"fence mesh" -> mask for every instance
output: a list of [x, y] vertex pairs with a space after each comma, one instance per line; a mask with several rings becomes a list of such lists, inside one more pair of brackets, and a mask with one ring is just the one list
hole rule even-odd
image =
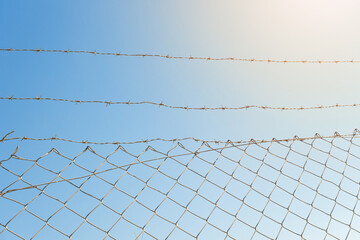
[[[251, 141], [246, 143], [236, 143], [229, 141], [225, 143], [203, 142], [188, 140], [176, 142], [151, 142], [152, 146], [144, 144], [97, 146], [93, 147], [70, 143], [70, 149], [62, 145], [45, 152], [34, 143], [15, 149], [14, 141], [3, 142], [0, 147], [15, 150], [0, 162], [0, 239], [280, 239], [360, 239], [360, 227], [359, 187], [360, 179], [360, 140], [358, 131], [351, 135], [335, 135], [329, 139], [317, 135], [313, 138], [301, 139], [275, 140], [264, 142]], [[79, 152], [74, 154], [76, 147]]]

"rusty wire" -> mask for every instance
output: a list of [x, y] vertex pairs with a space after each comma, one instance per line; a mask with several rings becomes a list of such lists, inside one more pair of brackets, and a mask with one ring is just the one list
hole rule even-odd
[[[58, 239], [83, 239], [87, 236], [83, 229], [90, 226], [104, 239], [132, 238], [137, 239], [187, 239], [207, 239], [215, 234], [227, 239], [329, 239], [355, 239], [360, 235], [360, 231], [354, 224], [360, 217], [357, 207], [360, 190], [359, 184], [360, 164], [360, 144], [356, 139], [360, 134], [356, 129], [353, 134], [341, 135], [337, 133], [331, 137], [322, 137], [294, 138], [290, 140], [271, 140], [260, 142], [253, 141], [241, 144], [234, 144], [230, 141], [219, 146], [211, 142], [203, 142], [186, 146], [180, 141], [176, 143], [169, 142], [169, 150], [164, 152], [151, 145], [134, 154], [121, 145], [116, 146], [115, 150], [107, 155], [102, 155], [89, 146], [73, 156], [67, 156], [59, 149], [54, 148], [37, 158], [20, 157], [16, 150], [7, 158], [0, 161], [0, 175], [7, 174], [9, 181], [0, 182], [0, 200], [15, 209], [0, 218], [0, 238], [10, 235], [13, 239], [40, 239], [42, 233], [51, 231], [58, 234]], [[28, 221], [28, 228], [33, 228], [31, 234], [19, 226], [25, 214], [31, 216], [32, 221]], [[67, 216], [67, 221], [72, 222], [73, 228], [63, 228], [57, 219], [60, 214]], [[55, 193], [64, 191], [64, 186], [58, 184], [65, 184], [75, 192], [65, 197], [60, 197]], [[104, 225], [101, 219], [100, 211], [110, 212], [107, 218], [108, 225]], [[49, 180], [39, 183], [34, 181], [42, 175], [50, 175]], [[77, 195], [86, 196], [89, 200], [74, 204]], [[43, 204], [39, 199], [44, 199], [50, 203], [57, 204], [55, 209]], [[56, 159], [63, 162], [62, 167], [58, 168], [50, 164]], [[97, 159], [98, 164], [88, 165], [92, 158]], [[84, 174], [72, 171], [66, 172], [72, 168], [80, 169]], [[191, 227], [196, 222], [202, 223], [198, 228]], [[320, 214], [325, 217], [320, 219], [313, 217]], [[120, 194], [117, 198], [113, 199], [113, 193]], [[5, 143], [9, 133], [2, 138]], [[175, 208], [179, 210], [177, 215], [173, 212]], [[316, 230], [319, 235], [310, 235]], [[189, 215], [193, 220], [189, 226]], [[161, 178], [161, 184], [154, 180]], [[114, 172], [111, 179], [108, 174]], [[355, 202], [349, 204], [349, 198]], [[259, 207], [259, 201], [265, 203]], [[238, 191], [244, 187], [243, 193]], [[336, 189], [334, 193], [328, 189]], [[188, 200], [183, 199], [189, 194]], [[330, 203], [329, 208], [324, 202]], [[99, 189], [100, 194], [93, 189]], [[118, 206], [127, 203], [122, 207]]]
[[83, 103], [94, 104], [103, 104], [107, 106], [114, 105], [152, 105], [165, 108], [187, 110], [243, 110], [252, 109], [275, 110], [287, 111], [296, 110], [316, 110], [337, 108], [360, 107], [360, 104], [340, 104], [326, 105], [310, 106], [304, 107], [303, 106], [297, 107], [287, 107], [283, 106], [277, 107], [272, 106], [250, 105], [243, 106], [237, 107], [228, 107], [224, 106], [218, 107], [210, 107], [202, 106], [204, 107], [181, 106], [175, 106], [167, 104], [148, 101], [133, 102], [131, 101], [114, 101], [92, 100], [84, 100], [72, 99], [60, 98], [38, 97], [0, 97], [0, 100], [19, 101], [43, 101], [60, 102], [75, 103], [79, 104]]
[[13, 141], [19, 140], [22, 141], [60, 141], [64, 142], [84, 144], [101, 145], [125, 145], [134, 144], [147, 143], [159, 141], [166, 142], [181, 142], [185, 141], [190, 140], [197, 142], [207, 143], [222, 144], [226, 143], [237, 144], [254, 144], [259, 143], [282, 142], [289, 142], [297, 140], [299, 141], [319, 139], [345, 138], [348, 137], [360, 138], [359, 134], [360, 132], [358, 129], [354, 129], [353, 134], [341, 134], [336, 131], [333, 135], [323, 136], [317, 133], [312, 137], [303, 137], [295, 136], [292, 138], [286, 138], [278, 139], [274, 138], [270, 140], [263, 139], [261, 140], [256, 139], [244, 140], [209, 140], [201, 139], [193, 137], [175, 138], [172, 139], [158, 138], [147, 139], [134, 141], [104, 141], [106, 142], [83, 140], [77, 140], [65, 138], [61, 138], [56, 136], [51, 137], [39, 138], [29, 137], [25, 136], [19, 137], [8, 137], [16, 131], [7, 132], [0, 140], [0, 142]]
[[52, 49], [20, 49], [8, 48], [4, 48], [0, 50], [0, 51], [13, 52], [25, 52], [48, 53], [76, 53], [81, 54], [104, 55], [111, 56], [134, 57], [151, 57], [171, 59], [199, 60], [214, 61], [230, 61], [249, 62], [272, 63], [293, 63], [316, 64], [326, 64], [349, 63], [360, 63], [360, 60], [309, 60], [303, 59], [305, 60], [291, 60], [283, 59], [285, 60], [265, 59], [246, 58], [228, 57], [208, 57], [180, 56], [176, 56], [156, 54], [136, 54], [116, 52], [102, 52], [82, 50], [74, 50]]

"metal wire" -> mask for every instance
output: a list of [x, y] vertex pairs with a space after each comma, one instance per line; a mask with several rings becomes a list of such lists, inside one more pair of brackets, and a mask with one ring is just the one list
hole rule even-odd
[[[237, 144], [230, 141], [223, 143], [189, 141], [168, 142], [168, 151], [161, 150], [155, 146], [148, 146], [143, 150], [132, 147], [132, 152], [119, 144], [107, 155], [100, 154], [101, 149], [96, 150], [88, 146], [72, 157], [62, 152], [61, 147], [52, 149], [39, 157], [20, 157], [18, 148], [7, 158], [0, 161], [0, 209], [7, 209], [0, 218], [0, 239], [87, 239], [91, 237], [98, 239], [358, 239], [360, 232], [357, 223], [360, 218], [358, 207], [360, 187], [360, 142], [358, 138], [360, 134], [357, 130], [352, 134], [323, 137], [317, 135], [313, 137], [263, 141], [259, 142], [254, 140]], [[10, 134], [6, 134], [2, 139], [4, 144]], [[65, 220], [71, 224], [65, 228]], [[20, 225], [26, 220], [27, 227]]]
[[129, 101], [125, 102], [117, 101], [88, 100], [80, 100], [59, 98], [37, 97], [27, 97], [29, 98], [21, 97], [0, 97], [0, 100], [31, 101], [49, 101], [56, 102], [81, 103], [90, 103], [105, 104], [106, 106], [115, 105], [152, 105], [165, 108], [187, 110], [243, 110], [252, 109], [275, 110], [287, 111], [292, 110], [316, 110], [338, 108], [355, 107], [359, 107], [360, 105], [356, 103], [354, 104], [344, 104], [324, 105], [312, 106], [302, 107], [304, 106], [296, 107], [287, 107], [283, 106], [277, 107], [269, 106], [253, 105], [249, 105], [237, 107], [228, 107], [224, 106], [218, 107], [208, 107], [204, 106], [202, 107], [180, 106], [175, 106], [162, 103], [158, 103], [149, 101], [133, 102]]
[[250, 62], [273, 63], [288, 63], [321, 64], [326, 64], [349, 63], [360, 63], [360, 60], [305, 60], [307, 59], [301, 60], [291, 60], [283, 59], [285, 60], [265, 59], [246, 58], [228, 57], [222, 57], [218, 58], [214, 57], [204, 57], [182, 56], [176, 56], [156, 54], [136, 54], [116, 52], [102, 52], [82, 50], [77, 50], [45, 49], [23, 49], [3, 48], [5, 49], [0, 49], [0, 51], [13, 52], [26, 52], [49, 53], [76, 53], [81, 54], [104, 55], [112, 56], [133, 57], [151, 57], [171, 59], [194, 60], [219, 61], [229, 61]]
[[156, 141], [165, 142], [179, 142], [191, 140], [197, 142], [210, 143], [221, 144], [225, 143], [238, 144], [253, 144], [258, 143], [281, 142], [288, 142], [297, 140], [301, 141], [306, 140], [311, 140], [320, 138], [323, 139], [339, 138], [350, 137], [359, 138], [360, 131], [357, 129], [355, 129], [352, 134], [341, 134], [337, 132], [332, 135], [326, 136], [322, 136], [317, 133], [312, 137], [301, 137], [295, 136], [292, 138], [288, 138], [278, 139], [274, 138], [270, 140], [261, 139], [263, 140], [250, 139], [249, 141], [243, 140], [229, 140], [231, 139], [225, 141], [221, 140], [206, 140], [193, 137], [177, 138], [170, 139], [160, 138], [147, 139], [135, 141], [123, 141], [101, 142], [85, 140], [76, 140], [72, 139], [62, 138], [56, 136], [44, 138], [37, 138], [24, 136], [20, 137], [8, 137], [16, 131], [12, 131], [4, 135], [0, 140], [0, 142], [13, 141], [19, 140], [24, 141], [60, 141], [64, 142], [84, 144], [101, 145], [125, 145], [145, 143], [156, 142]]

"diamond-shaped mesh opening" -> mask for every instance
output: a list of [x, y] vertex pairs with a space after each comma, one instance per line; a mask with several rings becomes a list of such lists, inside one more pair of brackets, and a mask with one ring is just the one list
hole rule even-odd
[[65, 155], [60, 148], [30, 159], [36, 149], [27, 154], [22, 150], [0, 162], [0, 239], [208, 239], [357, 239], [360, 234], [360, 206], [358, 198], [360, 177], [360, 145], [355, 145], [356, 136], [323, 138], [318, 136], [305, 140], [295, 138], [290, 141], [251, 142], [239, 144], [231, 143], [222, 144], [207, 142], [161, 143], [159, 148], [141, 145], [119, 146], [110, 148], [92, 147], [80, 148], [78, 153], [68, 150], [73, 156]]

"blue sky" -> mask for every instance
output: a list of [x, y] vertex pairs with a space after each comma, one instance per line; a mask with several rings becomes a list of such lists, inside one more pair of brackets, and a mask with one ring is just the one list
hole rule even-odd
[[[261, 0], [251, 3], [234, 3], [220, 4], [215, 1], [175, 2], [156, 1], [151, 3], [114, 1], [100, 3], [96, 1], [51, 3], [44, 1], [15, 3], [3, 1], [1, 7], [1, 29], [4, 34], [0, 41], [2, 48], [77, 49], [134, 53], [155, 53], [175, 55], [221, 57], [225, 56], [285, 59], [352, 59], [357, 57], [356, 41], [357, 34], [350, 22], [356, 22], [357, 16], [352, 14], [351, 1], [346, 4], [333, 3], [316, 13], [322, 1], [313, 6], [308, 2], [301, 4], [278, 1], [273, 4], [264, 4]], [[281, 106], [292, 106], [345, 103], [357, 103], [358, 71], [357, 65], [254, 64], [250, 63], [170, 60], [151, 58], [129, 58], [79, 55], [17, 53], [1, 53], [1, 95], [58, 97], [88, 99], [136, 101], [147, 100], [177, 105], [212, 106], [238, 106], [255, 104]], [[2, 119], [2, 132], [14, 130], [21, 135], [51, 136], [55, 134], [65, 137], [100, 139], [124, 139], [129, 140], [153, 137], [180, 137], [191, 136], [208, 139], [227, 139], [246, 140], [253, 138], [291, 137], [295, 135], [308, 136], [318, 132], [327, 136], [335, 131], [348, 133], [357, 127], [356, 109], [296, 112], [263, 111], [259, 110], [228, 112], [191, 112], [157, 109], [151, 106], [137, 107], [116, 106], [112, 107], [41, 103], [10, 103], [2, 102], [1, 107], [13, 117]], [[19, 115], [26, 116], [27, 121], [19, 120]], [[332, 28], [327, 27], [326, 22], [334, 23]], [[54, 119], [62, 119], [54, 124]], [[289, 19], [282, 22], [281, 17]]]

